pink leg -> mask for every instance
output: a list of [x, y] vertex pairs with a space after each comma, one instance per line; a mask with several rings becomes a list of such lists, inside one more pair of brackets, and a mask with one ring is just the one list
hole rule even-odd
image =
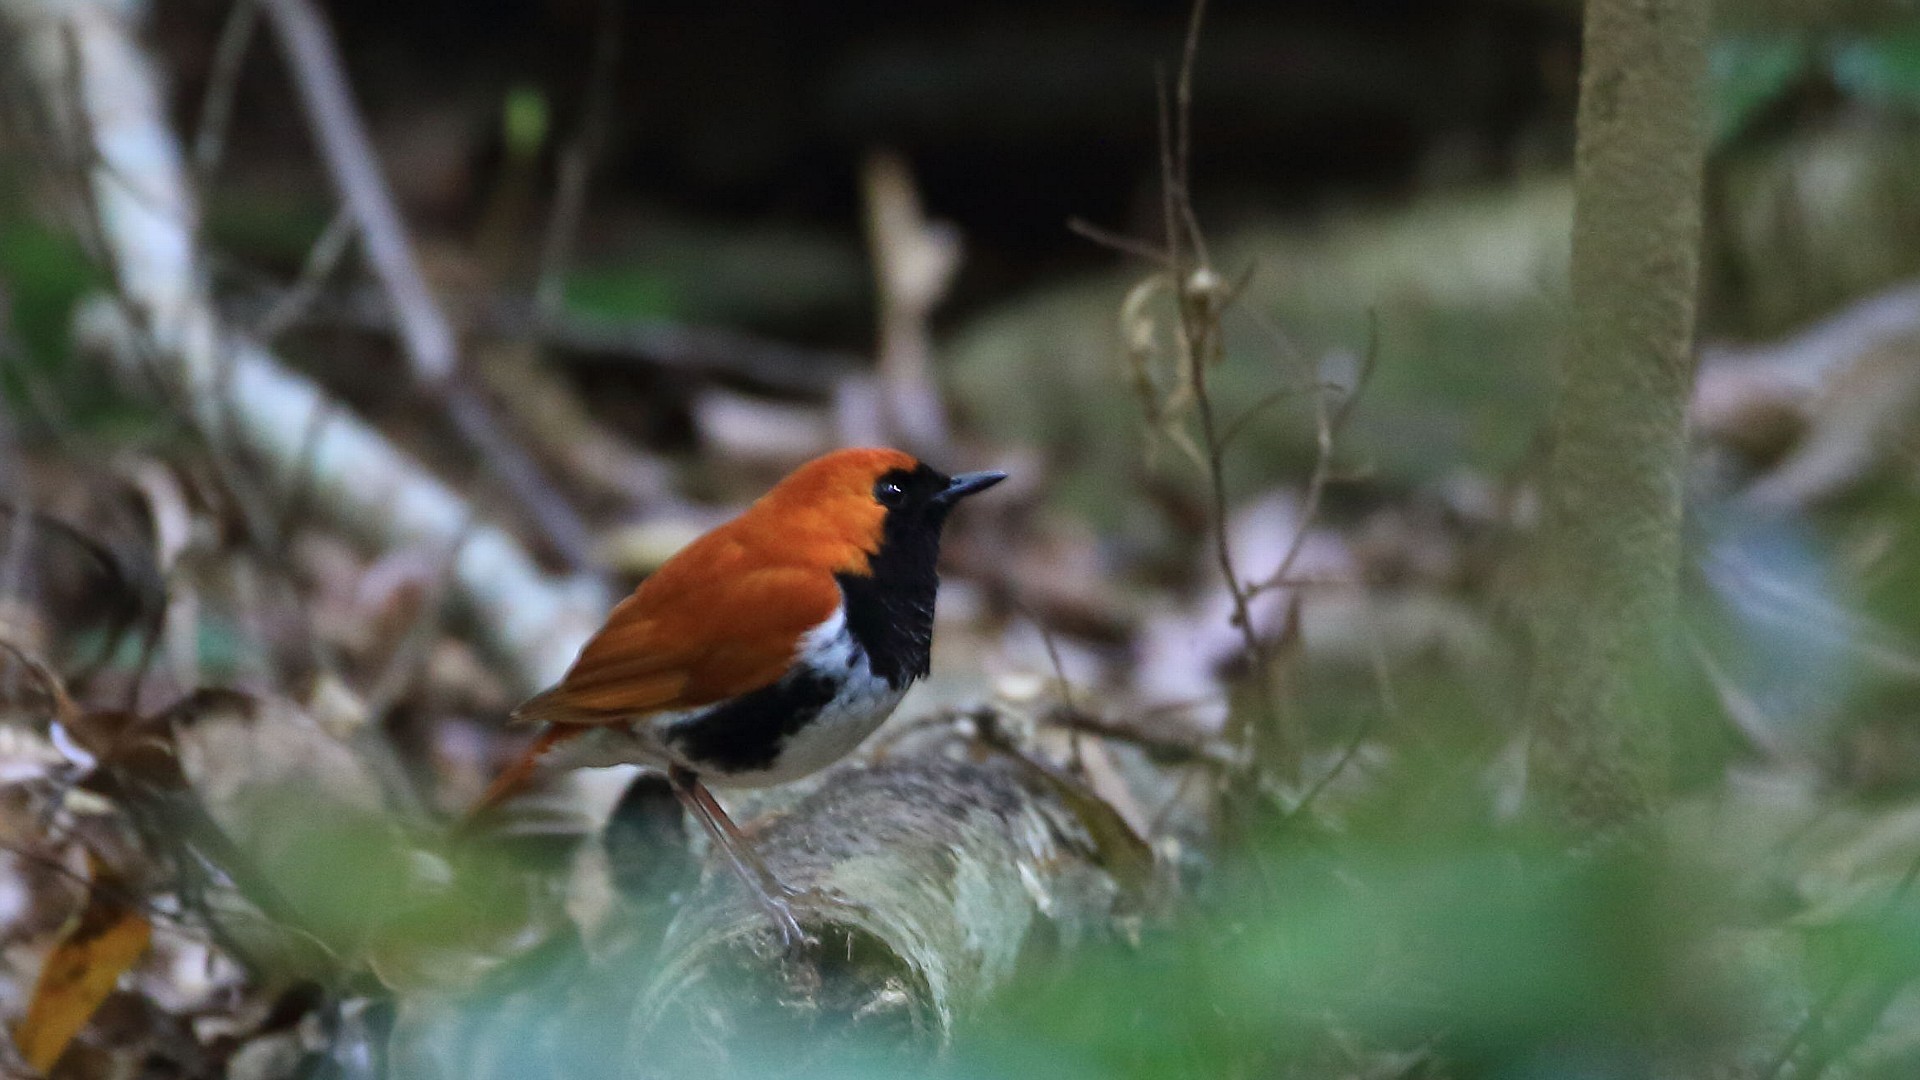
[[676, 766], [668, 769], [669, 782], [684, 806], [702, 823], [714, 844], [725, 854], [734, 873], [767, 914], [780, 934], [784, 945], [790, 947], [807, 939], [787, 899], [793, 894], [764, 864], [745, 837], [694, 773]]

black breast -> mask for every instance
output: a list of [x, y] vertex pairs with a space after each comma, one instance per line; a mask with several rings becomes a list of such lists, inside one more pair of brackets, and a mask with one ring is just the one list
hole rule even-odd
[[774, 764], [786, 739], [812, 722], [837, 693], [839, 672], [818, 672], [803, 666], [774, 684], [730, 700], [698, 716], [675, 725], [665, 735], [670, 745], [700, 773], [732, 774], [765, 770]]
[[867, 655], [873, 673], [897, 689], [928, 674], [937, 582], [936, 568], [941, 533], [948, 507], [929, 497], [944, 488], [947, 479], [924, 465], [900, 478], [909, 493], [904, 504], [888, 510], [880, 546], [870, 559], [869, 574], [839, 574], [849, 632]]
[[[847, 628], [874, 675], [898, 691], [929, 672], [940, 536], [949, 506], [933, 496], [945, 489], [949, 479], [923, 465], [912, 472], [888, 474], [903, 487], [904, 499], [888, 509], [880, 545], [869, 559], [869, 573], [838, 574]], [[774, 763], [787, 739], [813, 721], [839, 691], [847, 672], [818, 670], [802, 667], [772, 685], [733, 700], [674, 726], [666, 736], [673, 747], [700, 771], [739, 773], [766, 769]]]

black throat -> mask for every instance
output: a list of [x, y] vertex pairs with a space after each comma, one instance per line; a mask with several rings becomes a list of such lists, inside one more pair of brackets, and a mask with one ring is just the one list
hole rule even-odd
[[923, 465], [912, 474], [902, 474], [910, 492], [907, 503], [887, 511], [880, 548], [870, 557], [868, 574], [841, 574], [836, 577], [843, 594], [848, 631], [866, 654], [872, 672], [897, 689], [928, 674], [938, 576], [936, 571], [941, 533], [948, 506], [913, 496], [944, 488], [947, 478]]

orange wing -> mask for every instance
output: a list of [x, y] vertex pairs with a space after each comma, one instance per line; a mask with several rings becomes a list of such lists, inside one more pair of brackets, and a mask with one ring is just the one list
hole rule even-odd
[[559, 685], [525, 703], [515, 713], [515, 720], [571, 725], [615, 723], [652, 713], [699, 707], [772, 684], [790, 669], [799, 638], [831, 615], [842, 600], [832, 573], [824, 567], [769, 562], [723, 530], [703, 538], [659, 570], [613, 610], [606, 624], [589, 642]]

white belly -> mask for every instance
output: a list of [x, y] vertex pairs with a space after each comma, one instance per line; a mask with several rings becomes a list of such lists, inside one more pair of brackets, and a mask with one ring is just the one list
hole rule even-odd
[[785, 783], [818, 771], [845, 757], [884, 722], [906, 694], [907, 685], [896, 688], [872, 672], [867, 656], [848, 630], [843, 610], [836, 613], [802, 638], [796, 650], [796, 678], [818, 677], [833, 683], [834, 693], [804, 724], [781, 739], [778, 752], [765, 767], [715, 769], [710, 762], [685, 760], [675, 747], [674, 729], [698, 722], [721, 707], [656, 714], [636, 720], [631, 726], [608, 725], [557, 749], [552, 764], [573, 767], [634, 763], [663, 767], [677, 764], [697, 773], [709, 786], [753, 788]]
[[768, 769], [712, 775], [712, 784], [725, 787], [759, 787], [788, 782], [827, 767], [850, 753], [889, 717], [906, 693], [907, 685], [896, 689], [872, 673], [867, 657], [847, 629], [843, 610], [804, 636], [796, 653], [799, 663], [819, 674], [840, 679], [838, 690], [807, 725], [787, 737], [777, 760]]

